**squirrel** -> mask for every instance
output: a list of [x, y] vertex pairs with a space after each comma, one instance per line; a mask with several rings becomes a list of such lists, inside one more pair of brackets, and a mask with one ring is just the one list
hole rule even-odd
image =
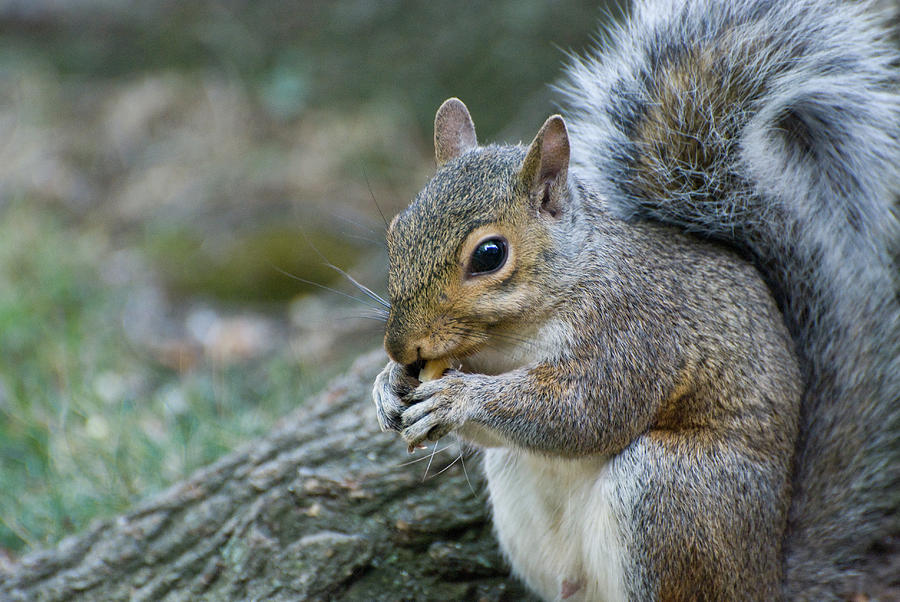
[[[566, 117], [550, 116], [529, 145], [479, 145], [469, 110], [455, 97], [444, 102], [435, 116], [436, 174], [387, 228], [389, 309], [384, 344], [391, 361], [376, 379], [373, 393], [379, 422], [413, 447], [454, 432], [482, 449], [495, 532], [514, 573], [546, 600], [831, 600], [858, 593], [872, 546], [898, 533], [900, 366], [900, 298], [896, 260], [900, 233], [895, 204], [900, 195], [900, 57], [889, 39], [888, 15], [871, 4], [825, 0], [636, 0], [626, 22], [609, 28], [600, 47], [570, 61], [561, 89]], [[439, 362], [452, 366], [435, 380], [418, 379], [422, 367]]]

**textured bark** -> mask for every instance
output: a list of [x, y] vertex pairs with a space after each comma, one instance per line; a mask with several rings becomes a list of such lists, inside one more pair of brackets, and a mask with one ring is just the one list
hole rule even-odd
[[510, 578], [492, 536], [480, 470], [472, 457], [464, 466], [454, 451], [416, 453], [425, 460], [411, 463], [398, 436], [379, 432], [370, 395], [372, 380], [387, 358], [375, 352], [360, 359], [354, 367], [267, 436], [235, 452], [120, 517], [98, 523], [49, 550], [32, 552], [0, 576], [0, 600], [126, 599], [130, 600], [317, 599], [368, 600], [522, 599], [526, 596], [520, 585]]

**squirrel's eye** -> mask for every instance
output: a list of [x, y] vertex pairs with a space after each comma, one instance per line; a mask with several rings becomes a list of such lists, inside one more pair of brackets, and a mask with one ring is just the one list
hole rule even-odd
[[507, 258], [507, 242], [502, 238], [497, 237], [488, 239], [480, 243], [473, 252], [470, 260], [469, 271], [469, 275], [478, 275], [493, 272], [501, 268], [504, 264]]

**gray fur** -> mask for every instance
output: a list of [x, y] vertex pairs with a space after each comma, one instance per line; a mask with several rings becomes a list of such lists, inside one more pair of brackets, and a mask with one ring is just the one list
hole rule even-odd
[[[570, 140], [555, 117], [546, 146], [540, 133], [529, 148], [458, 145], [460, 127], [475, 130], [462, 103], [435, 122], [439, 172], [388, 229], [391, 309], [384, 342], [391, 359], [373, 392], [381, 423], [413, 445], [454, 432], [484, 447], [497, 536], [516, 573], [547, 600], [572, 593], [584, 599], [834, 599], [857, 590], [855, 579], [868, 546], [896, 529], [900, 379], [900, 323], [896, 271], [898, 225], [892, 206], [900, 191], [900, 99], [898, 63], [874, 6], [818, 1], [641, 0], [628, 23], [609, 32], [607, 49], [573, 62], [564, 88], [571, 105]], [[509, 240], [509, 269], [494, 276], [467, 276], [468, 252], [485, 232]], [[409, 378], [419, 361], [451, 358], [459, 368], [422, 385]]]
[[794, 492], [786, 541], [786, 593], [789, 598], [829, 599], [849, 590], [858, 562], [875, 540], [897, 530], [896, 516], [900, 487], [898, 410], [900, 406], [900, 314], [894, 258], [900, 231], [892, 206], [900, 192], [900, 60], [887, 37], [884, 14], [869, 3], [844, 3], [831, 0], [640, 0], [627, 24], [612, 27], [602, 48], [585, 59], [574, 59], [562, 88], [570, 108], [574, 172], [601, 195], [611, 211], [624, 218], [657, 220], [726, 242], [750, 256], [773, 291], [801, 357], [807, 384], [801, 410], [801, 434], [793, 477]]

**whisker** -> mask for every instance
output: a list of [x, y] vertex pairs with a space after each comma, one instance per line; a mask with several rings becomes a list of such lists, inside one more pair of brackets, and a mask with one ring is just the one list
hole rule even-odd
[[363, 171], [364, 178], [366, 182], [371, 198], [383, 220], [386, 232], [388, 230], [389, 226], [388, 222], [385, 216], [377, 202], [369, 180], [367, 175], [365, 171]]
[[445, 446], [432, 452], [432, 454], [424, 456], [398, 464], [394, 465], [396, 467], [403, 467], [429, 459], [429, 457], [435, 453], [446, 451], [451, 445], [445, 445]]
[[341, 320], [360, 319], [364, 319], [376, 321], [384, 323], [388, 320], [387, 314], [376, 313], [378, 314], [359, 314], [347, 316], [338, 317], [337, 319]]
[[476, 491], [472, 485], [466, 468], [465, 461], [463, 457], [463, 452], [461, 449], [460, 454], [461, 466], [462, 466], [465, 478], [468, 485], [473, 494], [473, 495], [477, 495]]
[[530, 345], [536, 345], [539, 343], [532, 338], [512, 333], [495, 331], [488, 333], [488, 336], [499, 339]]
[[312, 242], [302, 229], [301, 233], [307, 243], [322, 260], [325, 265], [347, 278], [353, 285], [368, 297], [382, 306], [389, 309], [390, 305], [387, 301], [370, 289], [357, 281], [344, 270], [338, 267], [328, 260]]
[[379, 244], [383, 244], [383, 241], [379, 241], [378, 239], [348, 232], [344, 230], [341, 230], [341, 234], [346, 238], [350, 238], [360, 240], [369, 243], [378, 245]]
[[388, 317], [384, 316], [358, 314], [353, 315], [349, 315], [333, 317], [328, 318], [335, 321], [345, 322], [353, 320], [365, 320], [376, 321], [382, 324], [386, 323]]
[[[360, 221], [354, 220], [346, 216], [331, 212], [331, 215], [338, 219], [356, 227], [369, 233], [377, 236], [378, 234], [375, 230], [369, 227]], [[375, 242], [380, 242], [374, 239], [366, 239]], [[383, 238], [379, 241], [384, 243]]]
[[434, 478], [438, 476], [452, 467], [457, 461], [461, 460], [462, 456], [462, 452], [460, 451], [459, 455], [449, 464], [445, 467], [430, 477], [428, 478]]
[[[512, 334], [495, 332], [487, 336], [504, 341], [508, 341], [522, 345], [536, 351], [548, 351], [549, 348], [534, 340]], [[467, 326], [463, 323], [458, 321], [447, 326], [451, 334], [455, 334], [465, 336], [479, 336], [483, 334], [475, 329]], [[496, 345], [486, 340], [481, 343], [493, 349], [499, 349]]]
[[550, 347], [546, 344], [542, 342], [527, 338], [503, 333], [491, 333], [491, 337], [504, 341], [508, 341], [523, 345], [535, 351], [549, 351]]
[[434, 447], [430, 455], [428, 463], [426, 466], [422, 479], [423, 483], [427, 478], [428, 472], [432, 463], [437, 450], [437, 443], [435, 443]]
[[380, 307], [372, 304], [366, 300], [343, 292], [319, 283], [296, 276], [276, 266], [272, 266], [273, 269], [288, 277], [298, 281], [345, 297], [368, 306], [374, 310], [383, 311]]
[[[351, 281], [358, 289], [380, 305], [389, 308], [389, 304], [383, 299], [366, 287], [362, 285], [348, 274], [330, 262], [312, 242], [304, 231], [301, 228], [300, 232], [306, 242], [321, 259], [325, 265], [339, 272]], [[276, 267], [275, 269], [286, 275], [299, 281], [331, 291], [362, 303], [370, 307], [376, 307], [361, 299], [312, 281], [306, 280], [286, 272]]]
[[326, 266], [338, 272], [346, 278], [355, 286], [369, 298], [386, 308], [390, 309], [390, 303], [369, 288], [359, 282], [345, 271], [330, 262], [326, 262]]
[[534, 351], [545, 351], [549, 349], [546, 345], [540, 342], [524, 338], [522, 338], [500, 334], [492, 334], [491, 336], [499, 340], [511, 342], [524, 346]]

